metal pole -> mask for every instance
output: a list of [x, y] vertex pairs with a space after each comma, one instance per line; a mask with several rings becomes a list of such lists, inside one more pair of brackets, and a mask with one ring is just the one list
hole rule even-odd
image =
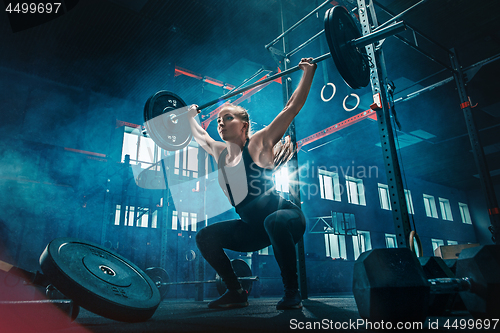
[[[370, 78], [373, 95], [378, 95], [380, 98], [380, 108], [376, 110], [380, 138], [390, 197], [398, 247], [409, 247], [409, 239], [411, 228], [402, 179], [394, 137], [394, 131], [392, 126], [386, 88], [386, 78], [384, 58], [382, 49], [375, 51], [373, 44], [366, 46], [367, 55], [374, 60], [375, 65], [371, 70]], [[370, 10], [372, 24], [376, 24], [377, 21], [375, 12], [371, 0], [368, 0], [369, 4], [368, 9], [365, 4], [365, 0], [358, 0], [358, 12], [360, 16], [360, 22], [367, 22], [362, 25], [363, 35], [369, 34], [371, 29], [368, 16], [368, 11]]]
[[[271, 76], [263, 80], [254, 83], [250, 85], [227, 94], [209, 102], [203, 104], [197, 107], [198, 110], [201, 110], [207, 107], [218, 103], [229, 98], [251, 89], [257, 86], [259, 86], [268, 82], [276, 80], [276, 79], [290, 74], [299, 70], [300, 70], [299, 66], [295, 66], [287, 69], [281, 72]], [[317, 63], [322, 61], [331, 57], [330, 52], [312, 60], [311, 63]], [[185, 113], [181, 113], [175, 117], [177, 117]]]
[[349, 42], [357, 47], [362, 47], [373, 43], [393, 35], [406, 29], [406, 24], [402, 21], [400, 21], [377, 31], [353, 40]]
[[[296, 28], [304, 21], [312, 15], [314, 14], [322, 8], [330, 3], [330, 0], [327, 0], [315, 9], [300, 20], [291, 27], [285, 31], [271, 42], [264, 47], [267, 49], [278, 42], [278, 41]], [[284, 30], [284, 27], [281, 29]]]
[[392, 18], [376, 28], [375, 30], [377, 30], [381, 29], [385, 26], [386, 26], [390, 23], [396, 20], [405, 14], [409, 11], [422, 4], [428, 1], [426, 0], [421, 0], [421, 1], [410, 7]]
[[[298, 164], [297, 151], [287, 164], [289, 176], [291, 174], [289, 181], [290, 198], [299, 208], [301, 207], [300, 190], [298, 170]], [[307, 280], [305, 262], [305, 251], [303, 237], [296, 245], [297, 261], [297, 267], [300, 291], [303, 299], [307, 299], [308, 295]], [[290, 77], [283, 81], [283, 102], [285, 106], [293, 92], [291, 79]], [[285, 135], [289, 135], [292, 143], [295, 147], [296, 141], [295, 121], [293, 120], [287, 130]], [[280, 0], [282, 30], [286, 23], [286, 19], [284, 15], [283, 4], [284, 0]], [[289, 47], [288, 44], [288, 40], [287, 36], [283, 36], [283, 52], [286, 54]], [[289, 62], [288, 58], [283, 60], [285, 72], [288, 70]]]
[[465, 81], [461, 67], [454, 49], [450, 49], [450, 57], [451, 63], [454, 70], [453, 74], [455, 79], [460, 99], [460, 105], [463, 111], [475, 161], [479, 174], [480, 182], [485, 195], [488, 212], [491, 225], [489, 228], [492, 233], [492, 240], [496, 245], [500, 240], [500, 215], [498, 202], [495, 194], [495, 190], [491, 181], [489, 170], [484, 152], [473, 117], [471, 103], [466, 88]]
[[[412, 30], [425, 39], [431, 43], [437, 46], [443, 50], [447, 53], [449, 53], [449, 50], [442, 45], [438, 43], [429, 37], [425, 35], [413, 27], [409, 25], [407, 25], [408, 28]], [[396, 15], [391, 12], [385, 7], [377, 1], [375, 0], [372, 2], [377, 5], [377, 6], [389, 15], [394, 17]]]
[[293, 55], [318, 38], [323, 34], [324, 34], [325, 30], [323, 29], [315, 35], [299, 46], [293, 50], [289, 52], [286, 56], [288, 58]]
[[[203, 104], [197, 107], [199, 111], [209, 106], [213, 105], [249, 90], [255, 87], [275, 80], [279, 78], [300, 70], [299, 65], [289, 68], [285, 66], [285, 70], [281, 72], [242, 88], [235, 90], [216, 99]], [[353, 45], [353, 47], [362, 47], [384, 38], [392, 35], [405, 29], [405, 22], [399, 22], [373, 33], [367, 34], [359, 38], [351, 40], [349, 43]], [[331, 58], [331, 53], [327, 53], [314, 59], [310, 63], [318, 63], [327, 59]], [[175, 118], [188, 112], [186, 112], [176, 115], [171, 116]], [[286, 55], [286, 51], [282, 53], [285, 54], [285, 62], [289, 61]], [[320, 35], [323, 32], [319, 32], [314, 38]], [[283, 40], [287, 37], [286, 35]]]

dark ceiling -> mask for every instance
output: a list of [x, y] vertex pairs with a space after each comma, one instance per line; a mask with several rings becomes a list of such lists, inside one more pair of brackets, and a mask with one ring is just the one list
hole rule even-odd
[[[203, 103], [219, 96], [223, 92], [194, 78], [183, 75], [172, 78], [172, 65], [237, 86], [260, 68], [276, 69], [277, 65], [264, 46], [280, 34], [280, 6], [278, 0], [164, 0], [82, 0], [66, 14], [52, 21], [14, 33], [7, 19], [0, 20], [0, 34], [2, 42], [0, 61], [2, 67], [81, 89], [85, 92], [94, 92], [142, 104], [157, 91], [173, 85], [176, 93], [188, 103]], [[401, 19], [421, 34], [414, 34], [410, 28], [396, 37], [387, 38], [383, 45], [388, 76], [396, 85], [395, 99], [406, 98], [414, 92], [451, 77], [452, 73], [441, 64], [449, 66], [448, 49], [455, 48], [469, 79], [468, 88], [474, 107], [473, 113], [485, 150], [493, 181], [500, 184], [500, 105], [498, 101], [500, 65], [500, 1], [429, 0], [406, 13]], [[477, 173], [455, 84], [451, 81], [395, 105], [401, 129], [398, 133], [406, 175], [461, 189], [479, 188]], [[314, 94], [297, 120], [297, 138], [301, 139], [366, 109], [371, 102], [370, 87], [353, 91], [342, 82], [331, 60], [327, 60], [319, 69], [313, 88]], [[364, 121], [304, 147], [299, 154], [300, 158], [356, 160], [361, 165], [381, 158], [377, 128], [373, 121]], [[266, 125], [282, 105], [281, 86], [274, 83], [253, 97], [248, 107], [262, 108], [262, 114], [254, 113], [257, 127]], [[347, 114], [341, 107], [323, 103], [318, 93], [327, 81], [337, 83], [339, 94], [357, 93], [361, 98], [359, 109]], [[319, 5], [323, 1], [283, 0], [287, 28]], [[322, 16], [330, 4], [290, 35], [290, 48], [295, 47], [322, 29]], [[416, 4], [417, 0], [376, 0], [377, 19], [382, 22]], [[295, 65], [303, 55], [317, 57], [325, 48], [323, 41], [322, 49], [313, 43], [290, 59]], [[420, 52], [402, 42], [401, 37], [419, 46]], [[341, 2], [351, 10], [356, 2], [350, 0]]]

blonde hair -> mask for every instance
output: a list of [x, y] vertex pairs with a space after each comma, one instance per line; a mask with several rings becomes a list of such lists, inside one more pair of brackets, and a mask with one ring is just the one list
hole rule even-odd
[[231, 109], [231, 110], [236, 117], [237, 117], [242, 121], [247, 123], [248, 125], [247, 129], [245, 133], [246, 134], [246, 138], [248, 138], [251, 136], [252, 132], [250, 126], [251, 128], [251, 123], [250, 123], [248, 111], [244, 108], [238, 105], [233, 104], [228, 102], [229, 103], [225, 103], [219, 112], [220, 112], [226, 109]]
[[[295, 152], [295, 146], [292, 142], [290, 136], [286, 136], [283, 140], [278, 141], [273, 148], [274, 159], [274, 169], [275, 171], [288, 162], [293, 156]], [[248, 111], [244, 108], [238, 105], [233, 104], [228, 102], [224, 104], [220, 111], [230, 108], [234, 112], [232, 113], [242, 121], [247, 123], [248, 125], [246, 132], [246, 137], [249, 138], [252, 134], [250, 121]]]

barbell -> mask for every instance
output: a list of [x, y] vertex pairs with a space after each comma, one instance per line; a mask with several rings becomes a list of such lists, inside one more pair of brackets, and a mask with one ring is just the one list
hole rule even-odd
[[497, 303], [500, 296], [500, 247], [496, 245], [487, 245], [469, 248], [462, 250], [456, 263], [456, 277], [428, 278], [414, 253], [407, 248], [375, 249], [362, 253], [356, 261], [354, 266], [353, 281], [353, 292], [360, 316], [371, 321], [387, 321], [391, 322], [414, 321], [423, 322], [430, 313], [431, 296], [459, 293], [462, 300], [470, 314], [475, 318], [490, 319], [500, 317], [500, 308]]
[[[400, 21], [366, 35], [362, 35], [355, 21], [346, 9], [341, 6], [335, 6], [326, 11], [324, 19], [324, 32], [330, 52], [313, 59], [311, 63], [318, 63], [329, 58], [333, 59], [337, 69], [347, 85], [354, 89], [365, 87], [370, 83], [370, 62], [364, 46], [368, 45], [404, 30], [405, 26], [404, 22]], [[189, 144], [192, 138], [192, 134], [185, 116], [188, 112], [186, 109], [187, 105], [178, 95], [168, 91], [159, 91], [148, 99], [144, 108], [144, 116], [146, 132], [160, 148], [170, 151], [180, 150]], [[198, 110], [214, 105], [258, 86], [275, 80], [283, 76], [288, 75], [299, 70], [299, 65], [286, 70], [244, 87], [228, 93], [218, 98], [197, 107]]]
[[[71, 306], [68, 311], [73, 320], [77, 317], [80, 306], [94, 313], [110, 319], [127, 322], [141, 322], [150, 318], [154, 313], [171, 285], [180, 285], [210, 283], [216, 283], [218, 293], [222, 295], [226, 290], [226, 285], [217, 274], [215, 280], [170, 282], [168, 274], [164, 269], [157, 267], [152, 267], [143, 271], [131, 262], [117, 253], [90, 242], [72, 238], [58, 238], [51, 241], [46, 247], [40, 257], [39, 261], [43, 274], [38, 272], [30, 272], [10, 264], [0, 261], [0, 270], [21, 278], [32, 284], [46, 288], [46, 296], [56, 304], [67, 302], [71, 302]], [[231, 263], [236, 274], [241, 282], [243, 288], [250, 292], [252, 288], [252, 283], [260, 278], [251, 275], [251, 270], [247, 263], [240, 259], [233, 259]]]
[[[146, 268], [145, 272], [151, 279], [159, 290], [163, 300], [172, 285], [195, 285], [215, 283], [219, 295], [223, 295], [227, 288], [221, 277], [216, 273], [215, 279], [199, 281], [188, 281], [170, 282], [170, 278], [169, 275], [165, 269], [158, 267]], [[242, 288], [246, 290], [250, 293], [252, 289], [252, 283], [255, 281], [259, 281], [259, 277], [255, 276], [251, 276], [252, 272], [247, 263], [241, 259], [232, 259], [231, 263], [234, 271], [242, 285]]]

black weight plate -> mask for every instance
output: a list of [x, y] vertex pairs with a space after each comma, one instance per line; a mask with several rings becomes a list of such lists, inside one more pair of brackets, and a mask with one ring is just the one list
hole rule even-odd
[[90, 311], [107, 318], [128, 322], [138, 322], [147, 320], [153, 315], [161, 300], [160, 293], [152, 280], [141, 270], [137, 266], [118, 254], [92, 243], [72, 238], [58, 238], [49, 243], [40, 257], [40, 265], [43, 272], [57, 289], [76, 303]]
[[[148, 99], [145, 105], [144, 114], [145, 125], [147, 132], [152, 139], [160, 148], [171, 151], [179, 150], [188, 145], [192, 138], [192, 133], [189, 124], [187, 116], [179, 114], [187, 112], [186, 103], [180, 97], [173, 93], [168, 91], [159, 91]], [[172, 117], [175, 115], [180, 115], [179, 117]]]
[[169, 290], [169, 285], [166, 283], [170, 283], [170, 279], [168, 274], [165, 269], [158, 267], [151, 267], [149, 268], [148, 268], [144, 271], [151, 279], [158, 288], [162, 299], [165, 297]]
[[500, 307], [498, 301], [500, 294], [500, 246], [491, 244], [462, 249], [459, 255], [456, 266], [456, 278], [469, 278], [472, 284], [471, 291], [460, 292], [460, 296], [470, 314], [476, 319], [488, 319], [500, 317]]
[[[230, 261], [237, 277], [248, 277], [252, 276], [252, 272], [250, 267], [244, 260], [240, 259], [234, 259]], [[216, 275], [216, 284], [218, 293], [221, 295], [228, 289], [225, 284], [219, 276], [220, 275]], [[249, 280], [240, 280], [243, 289], [248, 291], [249, 294], [252, 289], [252, 285], [253, 281]]]
[[354, 20], [345, 8], [341, 6], [336, 6], [331, 8], [325, 13], [324, 22], [325, 35], [328, 43], [331, 55], [340, 74], [343, 78], [347, 85], [354, 89], [365, 87], [370, 83], [370, 70], [367, 58], [365, 47], [357, 48], [349, 43], [351, 40], [356, 39], [362, 36]]

